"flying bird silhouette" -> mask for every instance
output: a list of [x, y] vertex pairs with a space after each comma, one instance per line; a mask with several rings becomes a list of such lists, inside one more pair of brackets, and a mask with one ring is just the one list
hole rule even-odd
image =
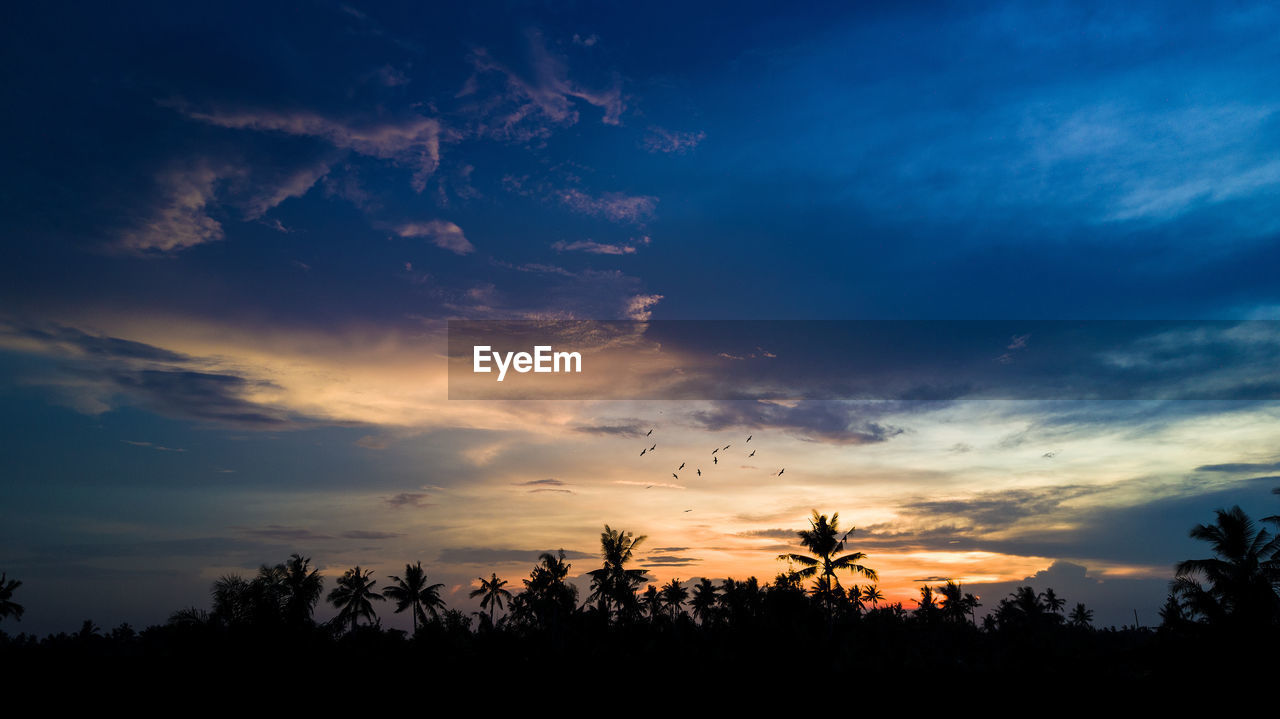
[[653, 429], [651, 429], [646, 433], [646, 437], [651, 435], [653, 431]]
[[728, 445], [727, 445], [721, 449], [727, 450], [731, 445], [732, 444]]
[[699, 467], [697, 470], [697, 476], [701, 477], [701, 471]]
[[678, 480], [678, 474], [677, 476], [674, 472], [672, 475], [674, 479]]
[[780, 476], [779, 477], [785, 472], [785, 467], [778, 472], [776, 476]]
[[645, 455], [645, 454], [648, 450], [646, 449], [642, 449], [642, 451], [640, 454], [641, 457]]
[[750, 453], [749, 458], [753, 457], [756, 452], [755, 450], [754, 450]]
[[750, 442], [752, 438], [753, 435], [749, 435], [747, 439], [746, 438], [746, 442]]
[[717, 448], [713, 450], [712, 454], [715, 455], [719, 450], [719, 448]]
[[718, 464], [718, 457], [713, 457], [713, 462], [714, 464]]
[[691, 510], [693, 509], [687, 509], [683, 511], [686, 513], [693, 511]]
[[649, 451], [652, 451], [656, 449], [656, 443], [651, 447], [650, 446]]
[[684, 467], [686, 463], [685, 462], [681, 462], [683, 463], [678, 467], [677, 471], [682, 470]]

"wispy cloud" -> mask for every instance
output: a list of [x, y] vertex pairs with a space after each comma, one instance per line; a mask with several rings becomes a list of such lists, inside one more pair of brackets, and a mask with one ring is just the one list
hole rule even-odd
[[391, 160], [411, 167], [414, 171], [411, 182], [414, 189], [421, 192], [439, 165], [442, 127], [438, 120], [420, 115], [410, 115], [395, 119], [339, 119], [308, 110], [279, 110], [264, 108], [230, 108], [198, 109], [181, 99], [161, 103], [194, 120], [225, 128], [319, 138], [338, 148], [381, 159]]
[[697, 147], [706, 136], [704, 131], [671, 131], [655, 126], [650, 128], [642, 143], [644, 148], [650, 153], [683, 154]]
[[650, 196], [633, 195], [617, 192], [608, 192], [598, 195], [592, 195], [575, 188], [569, 188], [556, 193], [558, 200], [573, 211], [584, 214], [600, 216], [615, 222], [641, 223], [653, 214], [658, 198]]
[[451, 222], [440, 220], [431, 220], [424, 222], [405, 223], [396, 229], [396, 234], [405, 238], [423, 238], [427, 239], [438, 247], [448, 250], [460, 255], [466, 255], [476, 250], [459, 226]]

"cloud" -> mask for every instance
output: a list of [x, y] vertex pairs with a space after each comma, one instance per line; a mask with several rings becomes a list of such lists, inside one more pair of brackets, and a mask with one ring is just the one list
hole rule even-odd
[[619, 255], [634, 254], [636, 250], [635, 246], [627, 245], [598, 243], [590, 240], [572, 242], [556, 241], [551, 247], [558, 252], [567, 252], [578, 251], [592, 254]]
[[1204, 465], [1196, 467], [1194, 471], [1201, 472], [1244, 473], [1270, 472], [1271, 471], [1280, 470], [1280, 462], [1273, 462], [1271, 463], [1231, 463]]
[[402, 225], [395, 230], [400, 237], [409, 238], [426, 238], [438, 247], [448, 250], [460, 255], [465, 255], [474, 251], [475, 247], [468, 241], [460, 227], [454, 223], [440, 220], [433, 220], [424, 222], [409, 223]]
[[606, 192], [599, 195], [592, 195], [574, 188], [557, 191], [555, 196], [560, 202], [573, 211], [583, 214], [603, 217], [615, 222], [640, 223], [652, 216], [657, 202], [657, 197], [638, 195], [630, 195], [619, 192]]
[[649, 153], [683, 154], [695, 148], [706, 137], [705, 132], [699, 131], [670, 131], [655, 126], [649, 128], [649, 132], [644, 139], [642, 145]]
[[158, 451], [177, 452], [186, 452], [186, 448], [171, 448], [144, 441], [121, 440], [123, 443], [135, 446], [151, 448]]
[[472, 53], [471, 60], [475, 73], [467, 81], [457, 96], [466, 97], [480, 93], [479, 80], [486, 75], [496, 75], [504, 80], [503, 88], [491, 96], [481, 98], [472, 110], [483, 118], [476, 128], [480, 134], [511, 141], [526, 142], [547, 138], [553, 127], [571, 126], [579, 121], [579, 114], [574, 101], [578, 100], [603, 110], [602, 123], [617, 126], [626, 107], [619, 79], [615, 76], [609, 86], [600, 90], [591, 89], [569, 78], [566, 61], [549, 52], [541, 33], [532, 31], [527, 34], [530, 59], [527, 73], [518, 72], [490, 55], [486, 49], [478, 48]]
[[639, 436], [644, 434], [640, 425], [634, 424], [612, 425], [581, 425], [573, 427], [574, 431], [590, 434], [629, 437]]
[[653, 294], [634, 295], [628, 300], [626, 308], [625, 315], [628, 319], [640, 321], [646, 321], [651, 318], [651, 314], [650, 308], [663, 299], [663, 295]]
[[424, 507], [435, 506], [427, 502], [430, 496], [429, 494], [418, 492], [407, 492], [397, 494], [385, 500], [387, 504], [394, 508], [411, 507]]
[[195, 357], [120, 338], [89, 334], [76, 329], [55, 325], [45, 328], [23, 328], [0, 325], [0, 348], [31, 353], [48, 358], [45, 368], [25, 380], [31, 384], [51, 387], [69, 406], [88, 414], [99, 414], [120, 405], [136, 405], [162, 414], [243, 426], [284, 428], [297, 421], [282, 409], [256, 401], [257, 397], [277, 391], [279, 387], [269, 380], [251, 378], [220, 369]]
[[191, 166], [166, 170], [156, 178], [156, 184], [160, 189], [160, 195], [146, 217], [137, 224], [121, 232], [118, 239], [118, 247], [127, 251], [142, 253], [155, 252], [166, 253], [224, 239], [222, 224], [208, 215], [206, 208], [213, 203], [218, 183], [239, 171], [227, 167], [211, 165], [197, 160]]
[[887, 411], [884, 404], [867, 405], [834, 401], [815, 401], [809, 400], [787, 405], [768, 402], [721, 401], [712, 403], [711, 408], [692, 412], [691, 418], [706, 429], [719, 430], [730, 428], [774, 428], [783, 429], [800, 438], [850, 445], [882, 443], [905, 432], [903, 428], [870, 419], [867, 415], [874, 415]]
[[378, 540], [391, 539], [403, 536], [402, 533], [366, 530], [350, 530], [352, 531], [343, 532], [340, 536], [347, 539], [372, 540]]
[[356, 440], [355, 444], [360, 447], [373, 450], [383, 450], [389, 447], [391, 441], [389, 438], [370, 435], [365, 435]]
[[317, 534], [307, 529], [281, 525], [268, 525], [262, 528], [250, 529], [241, 529], [243, 533], [255, 536], [277, 540], [298, 541], [307, 541], [332, 539], [331, 535]]
[[[270, 185], [263, 188], [244, 203], [245, 218], [249, 220], [259, 219], [269, 211], [289, 199], [302, 197], [323, 177], [330, 171], [329, 163], [319, 162], [299, 168], [285, 174]], [[270, 226], [283, 233], [290, 232], [276, 219]]]
[[1023, 519], [1049, 516], [1070, 501], [1104, 491], [1102, 487], [1081, 485], [1065, 485], [1036, 489], [1007, 489], [996, 492], [983, 492], [963, 498], [953, 499], [918, 499], [904, 503], [901, 508], [912, 516], [923, 515], [934, 517], [953, 517], [967, 520], [976, 529], [1004, 529]]
[[310, 137], [321, 139], [340, 149], [350, 150], [362, 155], [389, 160], [411, 167], [414, 171], [410, 185], [420, 193], [439, 164], [442, 127], [438, 120], [420, 115], [411, 115], [396, 119], [354, 120], [332, 118], [307, 110], [275, 110], [260, 108], [198, 110], [185, 102], [176, 100], [163, 103], [191, 119], [224, 128]]
[[517, 483], [517, 486], [554, 486], [552, 487], [564, 486], [566, 483], [556, 479], [550, 478], [545, 479], [533, 480]]
[[647, 557], [641, 561], [640, 566], [642, 568], [673, 566], [689, 566], [701, 562], [701, 558], [670, 555], [655, 555]]

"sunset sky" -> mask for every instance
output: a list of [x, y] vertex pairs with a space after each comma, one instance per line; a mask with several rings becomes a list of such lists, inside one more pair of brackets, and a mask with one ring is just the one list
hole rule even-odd
[[[1271, 390], [1216, 399], [748, 399], [449, 400], [446, 368], [447, 320], [1280, 320], [1280, 10], [1270, 4], [906, 3], [788, 7], [746, 3], [543, 4], [303, 3], [11, 7], [3, 27], [0, 214], [0, 570], [19, 580], [26, 615], [7, 632], [156, 624], [181, 607], [208, 607], [212, 581], [302, 552], [331, 580], [352, 565], [375, 568], [380, 581], [420, 559], [451, 605], [470, 610], [476, 578], [495, 572], [517, 590], [540, 552], [564, 548], [584, 595], [604, 524], [647, 536], [636, 562], [654, 580], [775, 576], [813, 509], [838, 515], [889, 599], [913, 608], [920, 584], [960, 580], [990, 607], [1023, 580], [1094, 608], [1096, 624], [1154, 623], [1176, 561], [1208, 553], [1186, 531], [1235, 503], [1256, 517], [1280, 513], [1280, 411], [1274, 375], [1252, 376]], [[1217, 341], [1183, 336], [1158, 349], [1169, 363]], [[408, 628], [410, 619], [379, 606], [385, 625]], [[1275, 354], [1280, 333], [1247, 340]], [[991, 355], [1022, 350], [1015, 335]], [[733, 446], [712, 466], [711, 448]]]

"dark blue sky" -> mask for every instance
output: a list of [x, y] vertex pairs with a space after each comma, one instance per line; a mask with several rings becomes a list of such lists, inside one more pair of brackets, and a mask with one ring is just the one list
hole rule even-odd
[[[679, 4], [636, 7], [382, 4], [372, 8], [306, 3], [279, 6], [17, 9], [5, 33], [6, 159], [4, 273], [6, 302], [25, 310], [73, 302], [176, 303], [193, 312], [250, 311], [273, 322], [324, 323], [339, 315], [388, 322], [406, 313], [440, 317], [480, 304], [501, 315], [557, 310], [589, 317], [624, 317], [633, 295], [661, 295], [655, 318], [1096, 318], [1235, 318], [1275, 312], [1276, 233], [1277, 17], [1265, 6], [1154, 3], [1144, 8], [1032, 3], [813, 8], [799, 14], [774, 6]], [[474, 251], [459, 255], [396, 232], [433, 220], [457, 225]]]
[[[666, 407], [685, 438], [748, 427], [784, 438], [797, 485], [783, 498], [746, 492], [732, 513], [749, 527], [719, 540], [668, 527], [621, 489], [641, 477], [614, 473], [613, 437], [654, 422], [655, 406], [479, 407], [445, 401], [438, 366], [443, 319], [1279, 319], [1280, 11], [1268, 3], [836, 3], [796, 8], [775, 3], [304, 3], [39, 4], [10, 8], [0, 32], [0, 163], [0, 463], [0, 565], [23, 575], [37, 628], [63, 628], [90, 609], [58, 597], [80, 576], [103, 592], [103, 620], [158, 621], [166, 609], [202, 601], [211, 572], [249, 567], [310, 545], [328, 565], [501, 550], [519, 558], [570, 540], [582, 552], [611, 516], [706, 553], [749, 534], [801, 527], [812, 502], [863, 501], [885, 551], [903, 550], [897, 538], [964, 529], [963, 547], [1000, 556], [976, 575], [1009, 582], [1061, 561], [1152, 583], [1140, 601], [1158, 605], [1163, 569], [1186, 550], [1182, 528], [1162, 553], [1108, 551], [1090, 538], [1090, 512], [1148, 518], [1165, 502], [1205, 519], [1223, 497], [1265, 498], [1271, 471], [1199, 472], [1201, 465], [1275, 463], [1272, 405], [1166, 406], [1086, 413], [1029, 405], [998, 411], [972, 405], [916, 412], [843, 407]], [[1097, 482], [1110, 486], [1100, 510], [1072, 491], [1008, 519], [1037, 527], [995, 532], [975, 519], [993, 492]], [[500, 494], [550, 477], [565, 484], [556, 501], [589, 503], [585, 510], [537, 504], [543, 527], [519, 526], [511, 540], [467, 535], [503, 506], [521, 512], [552, 495]], [[441, 561], [449, 582], [469, 582], [476, 566]], [[904, 560], [897, 587], [934, 570]], [[839, 485], [846, 474], [899, 488]], [[714, 571], [741, 572], [744, 565], [719, 556]], [[1127, 441], [1138, 448], [1133, 462], [1116, 459]]]

